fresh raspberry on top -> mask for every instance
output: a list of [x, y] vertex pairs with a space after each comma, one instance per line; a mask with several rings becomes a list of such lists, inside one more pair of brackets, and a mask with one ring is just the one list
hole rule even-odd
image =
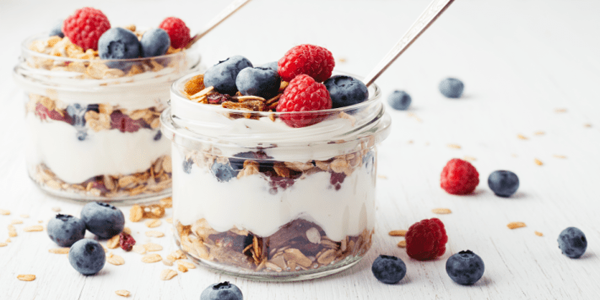
[[[279, 100], [277, 108], [277, 112], [288, 112], [315, 111], [329, 109], [333, 106], [329, 93], [324, 84], [318, 83], [311, 77], [307, 75], [299, 75], [290, 81]], [[314, 113], [303, 113], [301, 114], [284, 114], [280, 117], [285, 123], [291, 127], [299, 128], [315, 124], [319, 122], [325, 117], [324, 114]]]
[[283, 81], [289, 81], [298, 75], [303, 74], [311, 76], [318, 82], [322, 82], [328, 79], [331, 75], [335, 65], [334, 59], [330, 51], [325, 48], [318, 46], [305, 44], [292, 47], [278, 62], [278, 71]]
[[90, 49], [97, 50], [98, 41], [101, 35], [111, 27], [109, 20], [100, 10], [88, 7], [85, 7], [80, 9], [76, 10], [74, 14], [66, 18], [63, 24], [62, 31], [73, 43], [81, 47], [85, 50]]
[[466, 161], [459, 159], [452, 159], [445, 166], [441, 174], [441, 182], [440, 186], [446, 191], [451, 194], [458, 195], [465, 195], [474, 191], [479, 182], [479, 174], [473, 165]]
[[174, 17], [168, 17], [160, 23], [159, 27], [167, 32], [169, 36], [171, 43], [171, 47], [178, 49], [183, 48], [190, 42], [191, 38], [190, 34], [190, 30], [182, 20], [178, 18]]
[[407, 254], [412, 258], [423, 261], [426, 260], [431, 260], [444, 254], [446, 249], [445, 246], [448, 240], [444, 225], [440, 220], [436, 218], [422, 220], [412, 225], [407, 232], [405, 237]]

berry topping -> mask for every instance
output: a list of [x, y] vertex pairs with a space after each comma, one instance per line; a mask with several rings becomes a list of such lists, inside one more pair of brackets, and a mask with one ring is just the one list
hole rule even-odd
[[51, 240], [57, 244], [62, 247], [69, 247], [78, 241], [84, 238], [86, 228], [85, 224], [82, 220], [72, 216], [68, 215], [57, 214], [55, 218], [51, 219], [48, 223], [47, 228], [47, 232]]
[[82, 239], [72, 245], [69, 251], [68, 258], [71, 265], [75, 270], [84, 275], [93, 275], [99, 272], [104, 267], [106, 259], [105, 251], [100, 243], [91, 239]]
[[268, 63], [267, 63], [260, 66], [262, 68], [267, 68], [271, 69], [275, 71], [278, 71], [278, 62], [276, 61]]
[[98, 202], [91, 202], [84, 206], [81, 212], [81, 218], [85, 223], [88, 230], [102, 239], [108, 239], [122, 232], [123, 230], [125, 221], [124, 216], [121, 210], [109, 204]]
[[463, 285], [471, 285], [478, 281], [483, 275], [485, 267], [482, 259], [476, 254], [469, 250], [465, 250], [453, 255], [446, 261], [446, 271], [450, 278], [457, 283]]
[[240, 289], [235, 285], [225, 281], [225, 282], [213, 284], [206, 288], [202, 293], [199, 300], [243, 300], [243, 295]]
[[404, 91], [395, 90], [397, 91], [392, 92], [388, 97], [388, 103], [393, 109], [398, 110], [407, 110], [410, 105], [412, 101], [411, 96], [407, 93]]
[[281, 79], [277, 72], [269, 68], [257, 67], [253, 68], [249, 67], [240, 71], [236, 79], [236, 84], [237, 88], [241, 93], [243, 95], [249, 95], [258, 96], [269, 99], [277, 95], [280, 87]]
[[76, 10], [74, 14], [66, 18], [63, 24], [62, 30], [71, 42], [81, 47], [85, 50], [89, 49], [98, 50], [98, 42], [103, 33], [111, 28], [108, 18], [99, 10], [90, 7], [87, 7]]
[[161, 130], [158, 130], [154, 137], [153, 138], [154, 141], [158, 141], [161, 140], [162, 136], [162, 134]]
[[190, 157], [189, 159], [185, 159], [182, 164], [183, 170], [185, 173], [190, 174], [191, 174], [192, 167], [194, 163], [192, 159]]
[[[280, 98], [277, 108], [277, 112], [293, 112], [316, 111], [332, 108], [332, 104], [330, 96], [325, 85], [317, 82], [311, 77], [307, 75], [297, 75], [289, 84]], [[325, 117], [324, 114], [312, 113], [299, 113], [294, 114], [284, 114], [280, 117], [288, 126], [297, 128], [312, 125], [318, 123]]]
[[465, 195], [474, 191], [479, 182], [479, 174], [473, 165], [466, 161], [459, 159], [452, 159], [445, 166], [441, 174], [441, 187], [448, 193], [456, 195]]
[[64, 33], [62, 32], [63, 20], [57, 20], [54, 24], [50, 30], [49, 35], [50, 36], [57, 36], [61, 38], [65, 37], [64, 36]]
[[150, 57], [164, 55], [169, 48], [171, 42], [168, 33], [164, 30], [159, 28], [155, 28], [149, 30], [144, 33], [140, 41], [141, 47], [141, 57]]
[[406, 247], [407, 253], [411, 258], [423, 261], [435, 259], [435, 258], [444, 254], [446, 249], [445, 246], [448, 240], [444, 225], [440, 220], [436, 218], [422, 220], [412, 225], [407, 232], [405, 237], [406, 241]]
[[36, 113], [40, 118], [40, 119], [44, 120], [47, 118], [58, 121], [63, 121], [70, 124], [72, 123], [70, 116], [67, 114], [62, 113], [55, 110], [47, 110], [49, 109], [40, 103], [36, 103]]
[[125, 232], [121, 232], [119, 236], [119, 243], [121, 248], [126, 251], [131, 251], [133, 246], [137, 243], [136, 242], [134, 238], [129, 234]]
[[170, 40], [171, 47], [177, 49], [184, 48], [190, 42], [191, 38], [190, 33], [190, 29], [186, 26], [185, 22], [178, 18], [174, 17], [168, 17], [160, 23], [159, 27], [167, 32], [169, 36]]
[[587, 240], [585, 235], [580, 229], [573, 227], [568, 227], [561, 232], [559, 236], [558, 241], [559, 247], [564, 255], [570, 258], [578, 258], [582, 256], [585, 252], [587, 248]]
[[122, 132], [136, 132], [140, 127], [140, 123], [143, 122], [143, 119], [137, 120], [132, 119], [128, 116], [119, 111], [114, 112], [110, 115], [111, 119], [111, 128], [120, 130]]
[[343, 75], [336, 75], [326, 80], [324, 83], [330, 95], [332, 102], [332, 108], [337, 108], [344, 107], [360, 103], [368, 99], [369, 94], [366, 85], [360, 81], [352, 77]]
[[219, 93], [228, 94], [232, 96], [237, 92], [236, 79], [241, 70], [248, 67], [253, 67], [252, 63], [247, 59], [239, 55], [230, 57], [223, 61], [221, 61], [206, 71], [204, 75], [204, 85], [208, 87], [213, 86]]
[[372, 263], [372, 272], [377, 279], [382, 282], [388, 284], [395, 284], [404, 278], [407, 270], [404, 262], [400, 258], [393, 256], [381, 255]]
[[98, 52], [101, 59], [125, 59], [138, 58], [140, 55], [140, 43], [134, 33], [126, 29], [117, 27], [108, 30], [101, 36], [98, 42]]
[[519, 187], [519, 179], [516, 174], [510, 171], [499, 170], [491, 173], [488, 179], [488, 184], [490, 188], [497, 196], [504, 197], [509, 197], [515, 193]]
[[184, 88], [184, 92], [188, 94], [189, 95], [193, 95], [199, 92], [205, 88], [204, 83], [204, 76], [205, 75], [201, 74], [193, 77], [188, 81], [185, 84]]
[[301, 74], [305, 74], [312, 77], [318, 82], [322, 82], [328, 79], [331, 75], [335, 65], [335, 62], [331, 52], [324, 48], [319, 46], [306, 44], [293, 47], [278, 61], [278, 71], [281, 77], [285, 81], [289, 81]]
[[229, 164], [226, 164], [220, 163], [215, 160], [211, 168], [211, 171], [215, 177], [216, 177], [219, 182], [227, 182], [236, 176], [236, 172], [233, 169]]
[[460, 98], [462, 95], [464, 89], [464, 85], [463, 82], [457, 79], [453, 78], [447, 78], [440, 82], [439, 87], [440, 92], [445, 96], [448, 98]]

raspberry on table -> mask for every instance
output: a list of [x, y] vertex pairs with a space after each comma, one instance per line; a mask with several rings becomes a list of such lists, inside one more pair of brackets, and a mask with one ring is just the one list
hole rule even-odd
[[186, 25], [184, 21], [178, 18], [174, 17], [168, 17], [160, 23], [159, 27], [167, 32], [169, 36], [172, 47], [176, 49], [184, 48], [190, 42], [191, 38], [190, 33], [190, 29]]
[[453, 255], [446, 261], [446, 271], [450, 278], [457, 283], [463, 285], [471, 285], [475, 283], [483, 276], [485, 268], [483, 260], [476, 254], [469, 250], [465, 250]]
[[412, 225], [407, 232], [405, 237], [406, 241], [406, 249], [407, 253], [411, 258], [423, 261], [435, 259], [435, 258], [444, 254], [446, 249], [445, 246], [448, 240], [444, 225], [441, 220], [435, 218], [423, 220]]
[[441, 175], [441, 181], [440, 186], [448, 193], [456, 195], [465, 195], [473, 192], [479, 183], [479, 174], [473, 165], [466, 161], [459, 159], [451, 159], [443, 169]]
[[[332, 103], [329, 93], [325, 85], [317, 82], [311, 76], [302, 74], [295, 77], [289, 84], [280, 98], [277, 108], [277, 112], [294, 112], [315, 111], [327, 109], [331, 109]], [[280, 117], [288, 126], [296, 128], [309, 126], [320, 122], [326, 115], [312, 112], [314, 113], [284, 114]]]
[[330, 77], [335, 66], [335, 61], [330, 51], [323, 47], [306, 44], [305, 44], [292, 47], [278, 62], [278, 71], [283, 81], [289, 81], [301, 74], [305, 74], [312, 77], [318, 82], [322, 82], [326, 80]]
[[85, 7], [80, 9], [76, 10], [74, 14], [66, 18], [63, 24], [62, 30], [65, 36], [68, 37], [71, 42], [83, 48], [84, 51], [88, 49], [98, 50], [98, 41], [104, 32], [111, 28], [108, 18], [99, 10], [89, 7]]

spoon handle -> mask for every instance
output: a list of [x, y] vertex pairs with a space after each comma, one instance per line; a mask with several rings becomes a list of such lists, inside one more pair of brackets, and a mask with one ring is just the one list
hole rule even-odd
[[209, 22], [205, 28], [201, 31], [197, 33], [187, 46], [186, 48], [189, 48], [205, 35], [229, 17], [236, 12], [246, 4], [252, 0], [235, 0], [231, 3], [222, 11], [212, 19]]
[[371, 85], [411, 44], [447, 9], [454, 0], [434, 0], [412, 25], [404, 35], [393, 47], [369, 74], [364, 81], [367, 86]]

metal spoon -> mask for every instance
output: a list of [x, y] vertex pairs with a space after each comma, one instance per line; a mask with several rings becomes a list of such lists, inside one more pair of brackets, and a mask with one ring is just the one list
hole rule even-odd
[[201, 38], [229, 17], [236, 12], [246, 4], [252, 0], [235, 0], [231, 3], [222, 11], [212, 19], [209, 22], [205, 28], [201, 31], [197, 33], [186, 47], [186, 48], [190, 48], [194, 44]]
[[455, 0], [434, 0], [412, 25], [400, 40], [384, 57], [375, 68], [369, 74], [364, 81], [367, 86], [371, 85], [382, 73], [386, 71], [389, 66], [417, 39]]

